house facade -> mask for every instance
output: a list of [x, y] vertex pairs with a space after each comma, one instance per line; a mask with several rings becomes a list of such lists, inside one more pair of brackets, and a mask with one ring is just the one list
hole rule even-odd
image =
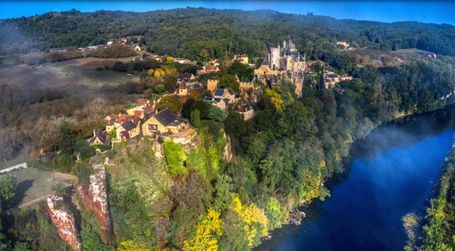
[[178, 133], [189, 126], [188, 123], [175, 113], [170, 110], [171, 109], [166, 108], [151, 117], [143, 123], [142, 128], [142, 132], [144, 136], [151, 137], [161, 135]]

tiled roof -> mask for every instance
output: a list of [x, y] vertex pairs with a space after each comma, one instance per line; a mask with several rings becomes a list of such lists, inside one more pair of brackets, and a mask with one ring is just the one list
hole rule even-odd
[[167, 126], [176, 126], [184, 122], [184, 121], [182, 118], [172, 111], [169, 109], [167, 108], [163, 110], [154, 115], [155, 119], [159, 121], [162, 125]]
[[135, 128], [136, 128], [135, 122], [134, 124], [132, 120], [130, 120], [125, 122], [121, 125], [126, 131], [130, 131], [134, 129]]

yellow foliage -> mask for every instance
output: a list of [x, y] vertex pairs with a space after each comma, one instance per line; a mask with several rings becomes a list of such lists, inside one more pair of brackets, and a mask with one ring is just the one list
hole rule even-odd
[[326, 167], [326, 161], [325, 160], [321, 160], [320, 163], [319, 167], [321, 168], [319, 169], [322, 169]]
[[163, 77], [165, 73], [164, 72], [162, 69], [156, 69], [154, 72], [154, 77], [158, 78]]
[[304, 181], [305, 181], [302, 185], [301, 191], [300, 192], [300, 196], [301, 196], [303, 200], [307, 202], [319, 197], [320, 193], [319, 189], [320, 185], [320, 178], [312, 174], [311, 171], [305, 170], [304, 173]]
[[196, 235], [192, 238], [184, 242], [183, 250], [197, 251], [204, 250], [210, 251], [214, 251], [218, 250], [218, 241], [217, 237], [221, 236], [223, 232], [222, 226], [222, 222], [220, 218], [220, 214], [213, 209], [209, 209], [206, 217], [200, 222], [197, 225]]
[[336, 161], [341, 161], [342, 159], [340, 154], [339, 151], [336, 151], [336, 157], [335, 155]]
[[279, 93], [275, 90], [271, 89], [266, 89], [266, 95], [270, 98], [272, 103], [277, 111], [282, 111], [282, 108], [284, 104], [284, 102], [281, 97]]
[[269, 222], [263, 210], [252, 203], [248, 206], [244, 206], [241, 201], [238, 195], [234, 195], [232, 204], [230, 209], [238, 214], [244, 223], [244, 230], [246, 234], [246, 238], [250, 247], [253, 247], [254, 243], [254, 239], [257, 237], [258, 226], [262, 227], [261, 228], [260, 236], [263, 237], [267, 236], [269, 228]]
[[125, 241], [121, 242], [117, 250], [118, 251], [148, 251], [151, 250], [144, 245], [145, 244], [138, 243], [132, 240], [127, 240], [129, 241]]
[[147, 72], [148, 75], [151, 76], [154, 74], [154, 69], [149, 69]]
[[169, 64], [171, 64], [175, 62], [175, 59], [172, 57], [167, 57], [166, 63]]
[[177, 75], [178, 73], [176, 68], [175, 67], [167, 66], [163, 68], [163, 70], [166, 76], [168, 76]]

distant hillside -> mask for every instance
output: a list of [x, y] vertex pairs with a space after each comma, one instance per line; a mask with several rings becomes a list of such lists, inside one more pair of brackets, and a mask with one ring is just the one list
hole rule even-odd
[[425, 24], [413, 22], [403, 22], [390, 24], [366, 21], [338, 20], [329, 17], [286, 14], [273, 11], [256, 11], [222, 10], [195, 8], [187, 8], [143, 13], [100, 11], [93, 13], [82, 13], [75, 10], [67, 12], [54, 12], [27, 18], [8, 19], [0, 21], [0, 54], [6, 54], [29, 51], [33, 49], [41, 50], [58, 47], [95, 45], [105, 43], [110, 39], [130, 35], [145, 35], [145, 46], [154, 52], [198, 59], [201, 49], [207, 49], [211, 57], [220, 57], [227, 53], [247, 53], [254, 56], [264, 55], [267, 46], [275, 44], [288, 36], [292, 37], [298, 47], [313, 58], [318, 58], [322, 52], [333, 47], [334, 41], [339, 40], [355, 41], [357, 46], [389, 50], [408, 48], [416, 48], [446, 55], [455, 55], [455, 48], [452, 43], [455, 39], [455, 27], [448, 25]]

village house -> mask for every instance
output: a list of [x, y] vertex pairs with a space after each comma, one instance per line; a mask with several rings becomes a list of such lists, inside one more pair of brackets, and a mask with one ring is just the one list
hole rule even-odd
[[220, 99], [224, 100], [227, 104], [231, 104], [235, 102], [236, 98], [235, 96], [235, 92], [230, 88], [219, 88], [215, 90], [214, 95], [213, 97], [216, 99]]
[[339, 75], [336, 73], [331, 71], [327, 71], [329, 72], [324, 73], [324, 88], [326, 88], [326, 89], [335, 87], [335, 85], [342, 81], [347, 81], [352, 80], [352, 76], [344, 75]]
[[118, 127], [123, 123], [129, 120], [131, 120], [135, 117], [133, 115], [123, 114], [113, 114], [106, 116], [104, 120], [106, 121], [106, 132], [116, 131], [117, 127]]
[[207, 95], [204, 99], [204, 101], [212, 105], [217, 107], [223, 111], [226, 111], [227, 109], [227, 105], [225, 101], [221, 98], [215, 98], [208, 96]]
[[145, 121], [142, 126], [142, 131], [144, 136], [152, 137], [160, 135], [170, 134], [174, 134], [179, 132], [189, 126], [187, 122], [171, 110], [167, 108], [157, 113]]
[[197, 81], [196, 75], [195, 77], [193, 74], [189, 73], [181, 73], [179, 76], [178, 82], [183, 82], [187, 83], [189, 82], [193, 82]]
[[254, 70], [254, 74], [256, 75], [263, 76], [267, 76], [271, 75], [276, 76], [279, 74], [278, 70], [273, 70], [270, 68], [269, 68], [268, 64], [264, 64], [259, 67], [259, 68]]
[[97, 145], [110, 146], [111, 144], [111, 140], [108, 134], [104, 131], [99, 130], [97, 131], [93, 130], [93, 134], [92, 138], [88, 139], [87, 142], [91, 145]]
[[201, 83], [187, 83], [181, 82], [179, 85], [179, 86], [176, 91], [176, 95], [180, 97], [184, 97], [201, 94], [204, 89]]
[[174, 61], [181, 64], [189, 64], [193, 65], [197, 64], [195, 62], [188, 59], [180, 58], [174, 58]]
[[233, 61], [237, 61], [243, 64], [244, 64], [248, 65], [249, 61], [248, 55], [246, 54], [236, 54], [233, 59]]
[[142, 119], [147, 116], [149, 116], [154, 113], [156, 105], [156, 101], [148, 100], [150, 99], [139, 98], [136, 102], [136, 106], [133, 107], [127, 110], [127, 114], [138, 118]]
[[219, 62], [217, 60], [213, 60], [208, 63], [208, 64], [201, 67], [197, 70], [197, 74], [199, 75], [203, 74], [212, 73], [218, 72], [220, 70], [219, 67]]
[[244, 103], [237, 108], [237, 112], [242, 116], [245, 121], [252, 119], [254, 117], [255, 113], [252, 105], [247, 103]]
[[252, 81], [248, 82], [241, 81], [238, 77], [239, 76], [235, 75], [236, 80], [239, 84], [239, 88], [241, 92], [242, 95], [245, 92], [252, 90], [254, 87], [254, 85]]
[[116, 139], [119, 140], [123, 140], [133, 138], [139, 135], [141, 131], [141, 127], [140, 126], [141, 122], [138, 118], [134, 118], [123, 123], [118, 127], [115, 129], [116, 135]]

